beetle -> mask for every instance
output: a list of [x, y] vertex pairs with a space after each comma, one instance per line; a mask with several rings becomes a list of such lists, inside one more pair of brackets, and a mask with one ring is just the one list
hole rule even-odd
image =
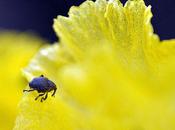
[[23, 92], [29, 92], [37, 90], [36, 91], [40, 94], [34, 99], [36, 100], [40, 97], [42, 97], [40, 101], [42, 102], [47, 99], [48, 95], [48, 92], [54, 91], [53, 92], [51, 96], [54, 96], [56, 92], [57, 88], [55, 84], [55, 83], [48, 79], [49, 78], [44, 77], [44, 75], [42, 75], [40, 76], [35, 78], [30, 81], [29, 84], [30, 89], [28, 90], [23, 90]]

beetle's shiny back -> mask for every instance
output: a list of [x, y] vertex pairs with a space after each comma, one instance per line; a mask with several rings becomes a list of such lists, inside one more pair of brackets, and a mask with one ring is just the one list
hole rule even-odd
[[43, 77], [37, 77], [39, 78], [34, 78], [29, 84], [30, 88], [32, 88], [36, 90], [38, 90], [38, 92], [47, 91], [49, 87], [48, 80], [47, 78]]

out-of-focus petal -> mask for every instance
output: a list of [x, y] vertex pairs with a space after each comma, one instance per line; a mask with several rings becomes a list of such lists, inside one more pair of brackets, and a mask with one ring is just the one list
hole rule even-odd
[[17, 105], [22, 95], [22, 90], [26, 85], [26, 80], [22, 77], [21, 72], [21, 68], [22, 68], [27, 65], [30, 59], [36, 52], [44, 41], [38, 38], [28, 34], [19, 33], [15, 33], [1, 32], [0, 35], [0, 129], [5, 130], [11, 130], [13, 127], [17, 113]]

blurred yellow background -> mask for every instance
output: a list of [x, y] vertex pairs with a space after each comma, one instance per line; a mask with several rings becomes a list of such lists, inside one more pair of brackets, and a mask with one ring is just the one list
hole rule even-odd
[[21, 72], [21, 68], [25, 66], [29, 61], [29, 60], [35, 53], [44, 42], [40, 39], [29, 34], [27, 35], [23, 33], [13, 33], [3, 32], [5, 33], [0, 33], [0, 129], [3, 130], [10, 130], [13, 128], [16, 115], [17, 115], [17, 105], [19, 100], [23, 93], [22, 90], [27, 85], [27, 81], [22, 77]]

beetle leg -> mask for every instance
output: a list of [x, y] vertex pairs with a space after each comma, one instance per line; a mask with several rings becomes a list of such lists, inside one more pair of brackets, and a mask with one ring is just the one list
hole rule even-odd
[[54, 96], [56, 92], [57, 88], [56, 88], [52, 91], [54, 91], [52, 95], [50, 96]]
[[32, 90], [23, 90], [23, 92], [27, 92], [34, 91], [34, 89], [30, 89]]
[[41, 102], [43, 102], [43, 100], [46, 100], [48, 96], [48, 93], [46, 93], [45, 97], [43, 97], [41, 98]]
[[41, 93], [43, 94], [39, 94], [35, 99], [36, 100], [41, 96], [42, 96], [46, 93]]

